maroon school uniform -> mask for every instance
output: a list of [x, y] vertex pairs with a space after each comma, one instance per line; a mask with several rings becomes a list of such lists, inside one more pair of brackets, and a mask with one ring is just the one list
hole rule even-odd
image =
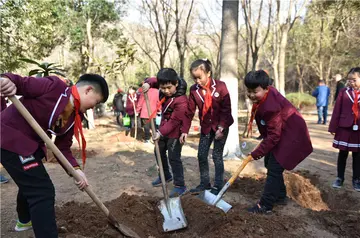
[[[211, 85], [212, 105], [211, 107], [203, 118], [202, 115], [204, 103], [204, 93], [201, 87], [197, 84], [192, 85], [190, 89], [189, 102], [189, 117], [191, 120], [194, 116], [197, 106], [199, 110], [199, 115], [201, 130], [201, 134], [209, 134], [211, 130], [217, 131], [219, 125], [225, 129], [229, 128], [234, 122], [233, 118], [231, 114], [231, 105], [230, 96], [225, 83], [218, 80], [212, 79]], [[185, 131], [189, 131], [189, 128], [186, 128]], [[190, 127], [191, 123], [187, 126]]]
[[[360, 129], [360, 122], [359, 118], [355, 124], [354, 119], [354, 114], [352, 108], [354, 101], [354, 94], [352, 88], [343, 88], [339, 93], [336, 102], [331, 119], [328, 132], [335, 133], [335, 135], [333, 143], [333, 147], [342, 150], [356, 152], [360, 152], [360, 131], [352, 129], [356, 124]], [[360, 103], [360, 100], [357, 101]]]
[[135, 114], [134, 109], [134, 103], [135, 105], [135, 109], [137, 106], [138, 100], [138, 96], [135, 92], [133, 95], [128, 94], [127, 97], [126, 106], [125, 110], [126, 112], [129, 116], [133, 116]]
[[259, 107], [256, 113], [255, 118], [257, 124], [260, 132], [264, 139], [257, 148], [251, 154], [253, 158], [258, 158], [266, 155], [270, 152], [272, 152], [278, 163], [284, 168], [291, 171], [294, 168], [303, 160], [314, 151], [313, 150], [307, 126], [304, 120], [296, 108], [273, 87], [269, 87], [269, 92], [267, 98]]
[[[17, 89], [16, 94], [24, 96], [20, 100], [45, 132], [50, 136], [50, 134], [56, 135], [55, 143], [60, 150], [68, 160], [72, 166], [79, 166], [75, 158], [74, 158], [70, 149], [74, 132], [73, 127], [74, 123], [75, 113], [73, 112], [68, 119], [67, 123], [64, 127], [53, 129], [58, 118], [69, 102], [71, 90], [64, 82], [57, 77], [51, 76], [43, 78], [27, 77], [23, 77], [13, 74], [3, 74], [7, 77], [16, 85]], [[10, 105], [4, 112], [0, 113], [1, 120], [1, 133], [2, 137], [0, 145], [1, 148], [25, 157], [33, 155], [38, 148], [42, 148], [46, 156], [46, 148], [42, 140], [17, 110], [14, 105]]]
[[[162, 115], [161, 122], [159, 127], [159, 131], [163, 137], [164, 136], [168, 138], [174, 138], [178, 139], [182, 133], [188, 133], [189, 125], [189, 120], [187, 116], [188, 108], [188, 100], [186, 94], [186, 82], [182, 79], [181, 79], [177, 88], [177, 92], [171, 97], [167, 97], [162, 105]], [[157, 87], [157, 79], [154, 77], [148, 78], [145, 82], [150, 84], [151, 87]], [[152, 89], [154, 88], [150, 88], [149, 91]], [[161, 94], [162, 98], [164, 96]]]
[[0, 106], [0, 112], [4, 110], [7, 106], [5, 97], [0, 97], [1, 101], [1, 106], [0, 104], [1, 108]]

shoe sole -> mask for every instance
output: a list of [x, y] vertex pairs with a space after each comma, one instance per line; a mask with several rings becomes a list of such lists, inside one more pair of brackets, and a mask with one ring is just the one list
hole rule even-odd
[[354, 188], [355, 191], [360, 192], [360, 189], [358, 189]]
[[15, 231], [18, 232], [24, 231], [32, 229], [32, 225], [31, 227], [21, 228], [15, 227]]
[[341, 189], [342, 187], [343, 186], [332, 185], [333, 188]]
[[[154, 187], [159, 187], [163, 184], [161, 183], [160, 183], [156, 185], [151, 185]], [[172, 182], [173, 180], [172, 178], [171, 180], [167, 180], [166, 183]]]

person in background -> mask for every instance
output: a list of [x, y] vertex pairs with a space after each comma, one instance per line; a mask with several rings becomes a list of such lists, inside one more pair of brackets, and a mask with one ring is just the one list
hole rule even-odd
[[134, 86], [130, 86], [128, 90], [126, 104], [125, 110], [126, 114], [130, 117], [130, 122], [131, 122], [129, 126], [127, 126], [126, 134], [128, 135], [128, 133], [132, 130], [130, 129], [135, 127], [135, 109], [133, 108], [136, 108], [138, 103], [138, 96], [136, 92], [136, 88]]
[[[144, 130], [144, 143], [151, 143], [150, 140], [151, 135], [150, 132], [150, 123], [148, 119], [149, 119], [148, 112], [142, 88], [139, 91], [140, 95], [138, 104], [137, 105], [136, 111], [140, 117], [142, 126]], [[159, 90], [156, 88], [150, 88], [147, 92], [149, 99], [150, 107], [152, 111], [150, 114], [155, 110], [157, 110], [157, 106], [159, 102]], [[145, 83], [146, 81], [148, 79], [145, 79]]]
[[335, 78], [336, 82], [336, 89], [334, 97], [334, 102], [336, 102], [336, 100], [341, 89], [346, 87], [346, 80], [341, 78], [343, 77], [340, 74], [336, 74]]
[[318, 85], [311, 95], [314, 97], [316, 97], [316, 103], [318, 114], [318, 120], [317, 124], [321, 124], [321, 123], [325, 125], [327, 122], [327, 115], [329, 98], [330, 94], [330, 90], [328, 86], [326, 86], [324, 80], [319, 80]]
[[347, 78], [351, 86], [340, 90], [333, 112], [328, 131], [334, 136], [333, 147], [339, 149], [337, 168], [337, 177], [333, 183], [333, 188], [342, 188], [345, 178], [345, 171], [347, 158], [350, 150], [352, 153], [353, 161], [352, 165], [353, 171], [353, 176], [352, 181], [354, 190], [360, 192], [360, 134], [359, 130], [360, 124], [359, 114], [360, 90], [360, 67], [350, 69]]
[[113, 105], [116, 117], [116, 118], [118, 125], [121, 125], [121, 120], [124, 115], [125, 117], [125, 109], [123, 100], [124, 96], [123, 90], [119, 88], [116, 93], [113, 100]]

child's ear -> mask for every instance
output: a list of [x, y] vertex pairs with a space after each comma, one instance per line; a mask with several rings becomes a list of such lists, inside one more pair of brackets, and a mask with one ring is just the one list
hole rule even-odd
[[207, 77], [209, 78], [211, 76], [211, 72], [209, 72], [211, 71], [207, 72]]
[[93, 90], [94, 90], [93, 86], [89, 85], [88, 85], [85, 90], [86, 94]]

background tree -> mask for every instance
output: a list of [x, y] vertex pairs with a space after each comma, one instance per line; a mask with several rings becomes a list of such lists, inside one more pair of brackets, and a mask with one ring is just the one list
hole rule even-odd
[[234, 124], [230, 127], [228, 137], [225, 145], [224, 154], [228, 159], [237, 157], [235, 156], [239, 154], [240, 150], [239, 143], [238, 120], [238, 81], [237, 77], [238, 53], [238, 21], [239, 1], [228, 1], [224, 0], [223, 3], [222, 29], [221, 33], [220, 54], [220, 80], [224, 81], [226, 84], [230, 94], [231, 102], [232, 115], [234, 119]]

